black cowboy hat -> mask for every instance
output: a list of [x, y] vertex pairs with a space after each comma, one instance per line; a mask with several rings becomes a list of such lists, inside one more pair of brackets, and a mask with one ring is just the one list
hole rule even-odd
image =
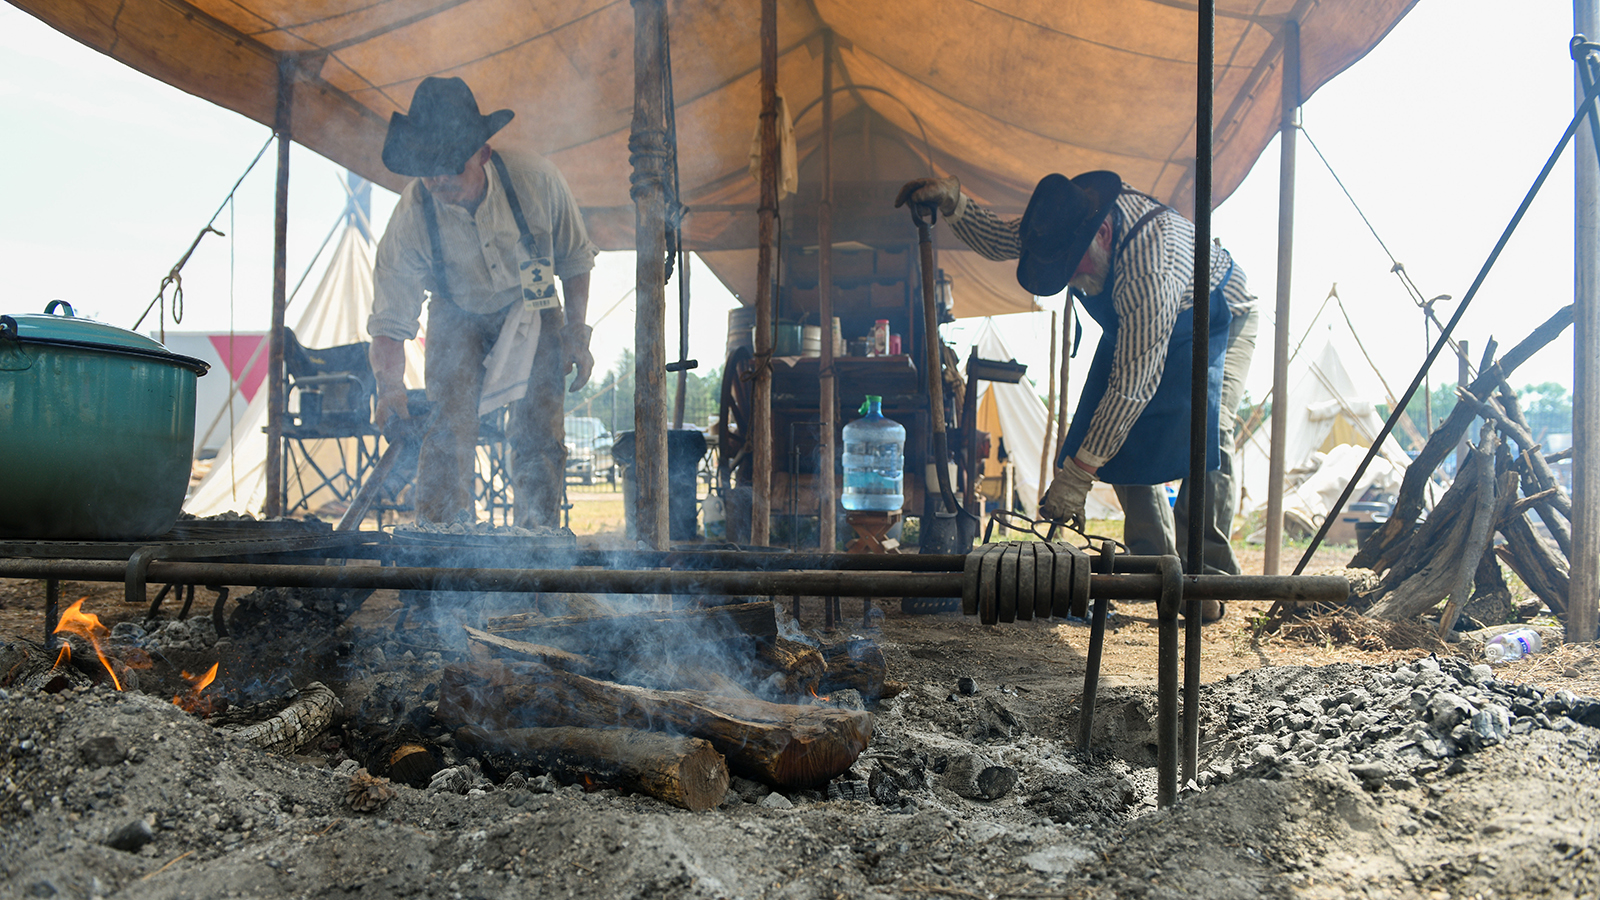
[[409, 115], [393, 112], [382, 153], [383, 164], [396, 174], [421, 177], [459, 174], [470, 157], [513, 118], [514, 113], [507, 108], [482, 116], [472, 91], [461, 78], [426, 77], [413, 94]]
[[1036, 296], [1053, 296], [1065, 288], [1120, 192], [1121, 180], [1117, 173], [1106, 171], [1091, 171], [1069, 179], [1060, 174], [1049, 174], [1037, 184], [1020, 224], [1020, 256], [1017, 269], [1018, 283]]

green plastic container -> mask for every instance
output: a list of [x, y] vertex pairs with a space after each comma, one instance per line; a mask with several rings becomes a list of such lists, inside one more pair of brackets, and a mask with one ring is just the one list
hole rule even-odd
[[194, 431], [196, 378], [209, 370], [206, 362], [172, 353], [155, 340], [121, 328], [74, 317], [70, 305], [54, 300], [43, 315], [0, 315], [0, 485], [0, 538], [43, 540], [141, 540], [165, 534], [176, 523], [187, 489]]

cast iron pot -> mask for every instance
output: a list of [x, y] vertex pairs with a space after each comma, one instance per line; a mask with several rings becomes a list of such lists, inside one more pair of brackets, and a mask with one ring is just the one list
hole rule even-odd
[[53, 300], [42, 315], [0, 315], [0, 538], [47, 540], [141, 540], [165, 534], [175, 524], [188, 488], [195, 423], [196, 378], [209, 370], [207, 362], [170, 353], [161, 343], [131, 331], [73, 316], [71, 305]]

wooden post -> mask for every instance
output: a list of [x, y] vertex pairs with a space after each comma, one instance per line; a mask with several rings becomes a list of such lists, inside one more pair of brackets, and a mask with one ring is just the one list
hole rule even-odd
[[[1573, 463], [1574, 479], [1570, 589], [1565, 635], [1572, 642], [1594, 641], [1597, 625], [1597, 599], [1600, 595], [1600, 368], [1594, 364], [1600, 349], [1600, 168], [1597, 163], [1595, 138], [1590, 128], [1580, 128], [1576, 134], [1574, 356], [1573, 402], [1574, 406]], [[1600, 3], [1595, 0], [1574, 0], [1574, 30], [1593, 39], [1600, 30]], [[1581, 80], [1577, 92], [1582, 96]]]
[[286, 405], [286, 386], [284, 382], [284, 335], [287, 300], [286, 254], [290, 152], [292, 135], [293, 80], [296, 57], [286, 53], [278, 60], [278, 84], [274, 128], [278, 142], [274, 230], [274, 259], [271, 322], [269, 335], [268, 408], [266, 472], [266, 492], [263, 513], [268, 518], [284, 515], [285, 510], [283, 454], [283, 418]]
[[666, 14], [663, 0], [635, 0], [635, 104], [630, 141], [631, 162], [634, 170], [631, 194], [636, 206], [635, 448], [635, 463], [631, 475], [636, 486], [637, 538], [655, 549], [665, 549], [670, 541], [668, 516], [664, 314], [665, 310], [666, 196], [667, 160], [663, 46]]
[[1288, 409], [1288, 372], [1295, 185], [1296, 126], [1300, 99], [1300, 55], [1298, 22], [1287, 22], [1283, 31], [1282, 98], [1280, 129], [1280, 173], [1278, 249], [1274, 335], [1272, 403], [1270, 429], [1269, 471], [1263, 571], [1264, 575], [1279, 575], [1283, 533], [1283, 500]]
[[[689, 350], [690, 286], [690, 251], [680, 246], [677, 269], [679, 292], [679, 347], [678, 362], [687, 361]], [[688, 372], [688, 368], [680, 368], [677, 373], [676, 393], [674, 401], [672, 428], [681, 429], [684, 423]]]
[[768, 544], [770, 531], [770, 490], [772, 467], [771, 355], [773, 348], [774, 285], [773, 281], [778, 180], [777, 73], [777, 21], [776, 0], [761, 0], [760, 45], [761, 49], [760, 184], [758, 235], [759, 242], [755, 331], [754, 338], [755, 373], [752, 392], [751, 424], [752, 484], [751, 543], [760, 547]]
[[819, 496], [819, 545], [822, 552], [833, 552], [837, 545], [836, 525], [837, 487], [834, 476], [834, 466], [837, 456], [836, 433], [837, 395], [833, 369], [834, 355], [832, 326], [833, 312], [832, 277], [832, 212], [833, 176], [832, 167], [833, 113], [833, 67], [836, 39], [830, 28], [823, 30], [822, 128], [822, 180], [818, 219], [818, 290], [821, 337], [819, 414], [821, 438], [818, 468]]

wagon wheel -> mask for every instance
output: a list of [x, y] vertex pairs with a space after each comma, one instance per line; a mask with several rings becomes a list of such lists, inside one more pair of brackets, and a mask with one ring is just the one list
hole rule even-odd
[[719, 404], [717, 471], [718, 484], [724, 503], [729, 540], [736, 543], [749, 539], [749, 525], [753, 502], [749, 488], [752, 464], [750, 450], [752, 437], [751, 384], [741, 377], [754, 353], [747, 347], [739, 347], [730, 353], [724, 365]]
[[738, 484], [740, 473], [748, 475], [749, 447], [751, 434], [750, 415], [751, 391], [749, 383], [741, 378], [743, 365], [754, 356], [749, 347], [739, 347], [730, 353], [724, 365], [721, 383], [717, 432], [718, 450], [718, 484], [725, 494]]

